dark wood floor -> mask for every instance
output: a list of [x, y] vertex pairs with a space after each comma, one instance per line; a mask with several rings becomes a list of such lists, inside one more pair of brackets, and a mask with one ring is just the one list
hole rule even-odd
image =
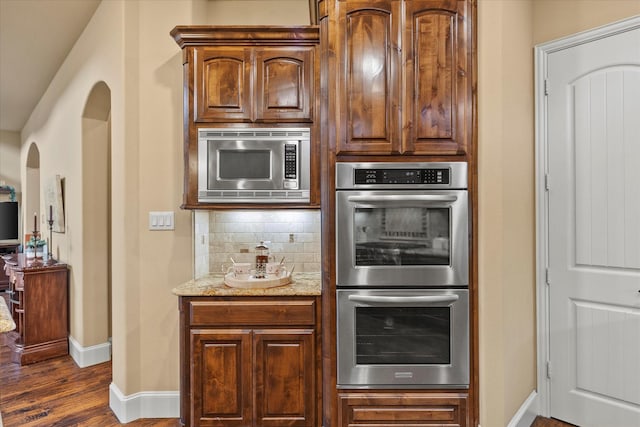
[[[0, 333], [0, 410], [5, 427], [73, 427], [117, 426], [121, 425], [109, 407], [109, 386], [111, 382], [111, 362], [80, 369], [69, 356], [57, 358], [22, 367], [10, 361], [10, 353], [4, 342], [5, 337]], [[178, 419], [143, 419], [126, 424], [127, 426], [144, 427], [172, 427], [180, 425]]]

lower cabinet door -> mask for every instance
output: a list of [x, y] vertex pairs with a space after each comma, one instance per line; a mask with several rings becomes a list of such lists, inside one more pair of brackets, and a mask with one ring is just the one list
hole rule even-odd
[[227, 427], [252, 426], [252, 404], [251, 381], [252, 362], [251, 357], [251, 329], [191, 330], [190, 339], [192, 362], [190, 375], [191, 381], [191, 417], [193, 426]]
[[315, 373], [315, 339], [313, 329], [272, 329], [268, 330], [254, 330], [255, 378], [255, 400], [256, 426], [265, 427], [315, 427]]
[[451, 426], [468, 427], [467, 400], [469, 396], [465, 393], [416, 393], [373, 392], [369, 393], [343, 393], [339, 395], [339, 427], [355, 427], [359, 426], [376, 427], [396, 427], [409, 425], [413, 427]]

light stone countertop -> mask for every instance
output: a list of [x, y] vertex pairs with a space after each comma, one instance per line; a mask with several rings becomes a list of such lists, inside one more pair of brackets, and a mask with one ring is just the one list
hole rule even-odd
[[4, 297], [0, 296], [0, 333], [12, 331], [16, 326], [9, 311], [5, 301]]
[[269, 288], [236, 288], [227, 286], [224, 282], [224, 274], [220, 273], [210, 274], [201, 278], [191, 280], [180, 285], [172, 290], [173, 294], [180, 296], [316, 296], [321, 295], [321, 276], [319, 272], [313, 273], [304, 272], [293, 274], [292, 280], [290, 284]]

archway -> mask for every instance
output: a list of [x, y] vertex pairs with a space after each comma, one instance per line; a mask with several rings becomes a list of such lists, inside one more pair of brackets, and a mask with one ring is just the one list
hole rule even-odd
[[[26, 163], [26, 185], [25, 198], [23, 199], [24, 207], [22, 214], [23, 233], [22, 240], [24, 244], [26, 235], [32, 233], [34, 224], [34, 214], [38, 215], [40, 211], [40, 153], [36, 143], [32, 142], [29, 146]], [[42, 230], [42, 223], [38, 222], [38, 230]]]
[[104, 82], [99, 82], [92, 89], [86, 102], [82, 117], [82, 243], [81, 307], [71, 308], [80, 311], [76, 316], [80, 315], [81, 322], [75, 325], [79, 352], [74, 358], [79, 366], [88, 366], [106, 361], [111, 359], [111, 195], [111, 91]]

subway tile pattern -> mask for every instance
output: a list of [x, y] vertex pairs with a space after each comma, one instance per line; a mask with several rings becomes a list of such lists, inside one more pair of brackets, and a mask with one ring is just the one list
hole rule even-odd
[[[208, 225], [198, 228], [199, 217], [195, 217], [196, 245], [204, 240], [198, 233], [208, 228], [208, 266], [211, 273], [224, 272], [231, 264], [231, 257], [237, 262], [255, 262], [255, 246], [261, 241], [267, 242], [276, 262], [285, 257], [285, 263], [290, 270], [295, 264], [295, 272], [319, 272], [321, 263], [320, 238], [320, 210], [282, 210], [246, 211], [208, 211]], [[196, 268], [196, 277], [203, 277], [197, 274], [201, 269]], [[196, 253], [196, 263], [198, 258]]]

